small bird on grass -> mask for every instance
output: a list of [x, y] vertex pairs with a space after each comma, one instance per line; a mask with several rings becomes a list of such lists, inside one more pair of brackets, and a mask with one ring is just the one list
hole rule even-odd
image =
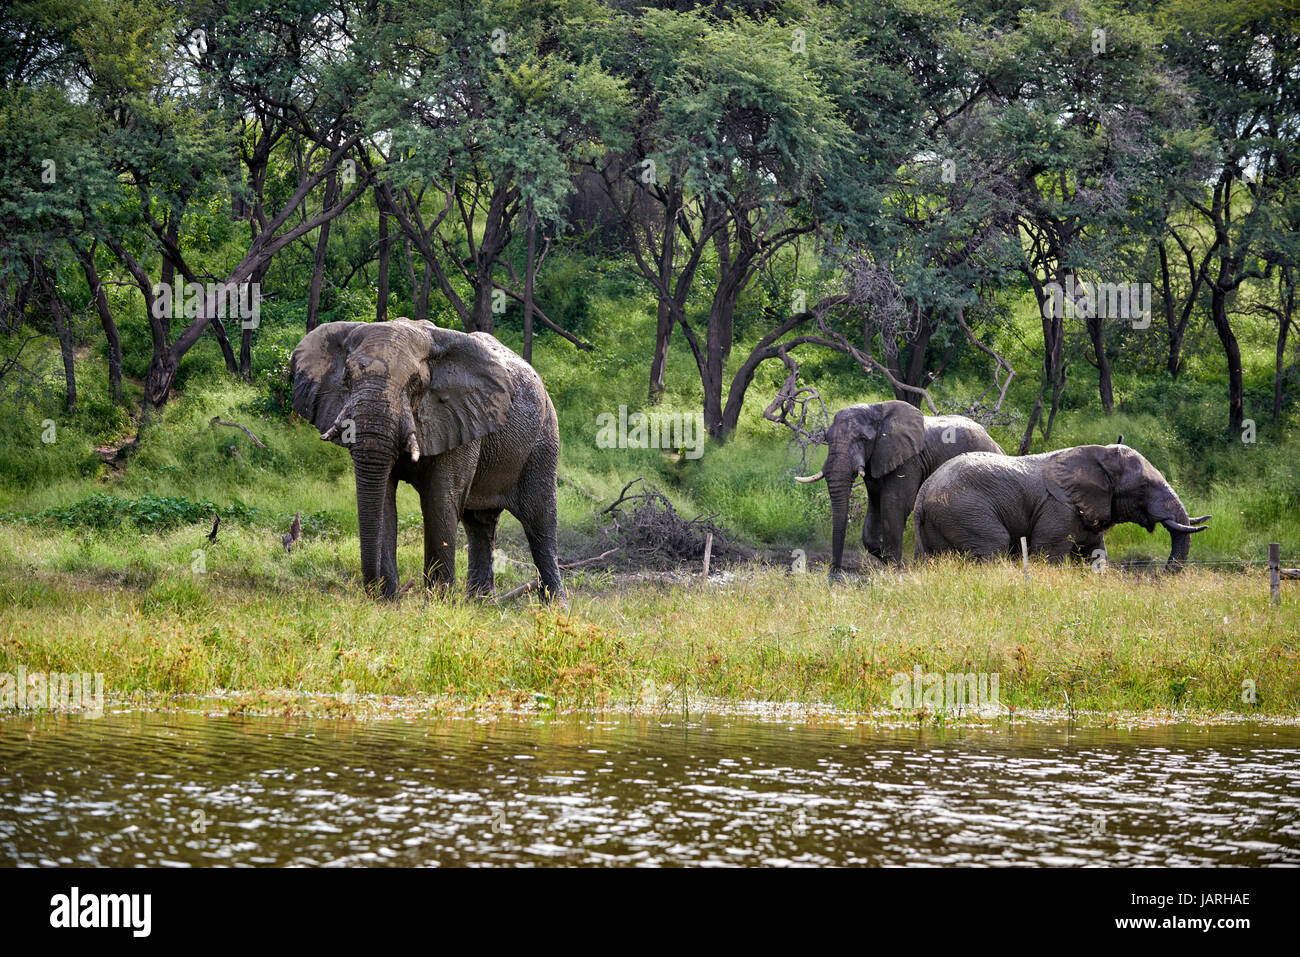
[[301, 530], [300, 513], [296, 512], [289, 531], [282, 536], [282, 543], [285, 551], [289, 552], [293, 546], [301, 540]]

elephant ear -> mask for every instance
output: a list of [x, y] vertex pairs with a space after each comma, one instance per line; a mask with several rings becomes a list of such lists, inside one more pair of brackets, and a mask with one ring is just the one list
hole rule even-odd
[[467, 334], [439, 328], [429, 323], [428, 333], [432, 344], [428, 360], [430, 372], [429, 385], [413, 412], [421, 453], [439, 454], [496, 431], [505, 424], [512, 401], [510, 358], [514, 355], [487, 333]]
[[892, 400], [877, 404], [879, 411], [876, 427], [876, 438], [869, 464], [873, 478], [880, 478], [898, 467], [905, 461], [920, 452], [924, 445], [925, 430], [924, 417], [919, 409], [903, 401]]
[[1112, 503], [1117, 480], [1124, 468], [1123, 447], [1090, 445], [1071, 448], [1053, 454], [1045, 469], [1046, 484], [1050, 494], [1059, 501], [1078, 510], [1088, 525], [1096, 527], [1109, 527], [1112, 523]]
[[360, 322], [332, 322], [322, 324], [305, 336], [291, 354], [290, 369], [293, 382], [293, 407], [298, 414], [321, 430], [327, 429], [337, 418], [347, 397], [343, 384], [345, 361], [350, 350], [349, 340], [350, 334], [373, 324]]

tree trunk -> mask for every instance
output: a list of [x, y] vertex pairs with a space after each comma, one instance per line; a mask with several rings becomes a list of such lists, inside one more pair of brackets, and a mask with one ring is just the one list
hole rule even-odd
[[[1044, 396], [1050, 391], [1050, 407], [1046, 424], [1043, 428], [1044, 440], [1049, 439], [1055, 416], [1059, 408], [1059, 401], [1064, 388], [1066, 373], [1066, 366], [1064, 354], [1064, 308], [1061, 315], [1049, 315], [1047, 304], [1052, 298], [1034, 271], [1025, 269], [1033, 287], [1040, 314], [1043, 332], [1044, 352], [1043, 376], [1035, 406], [1030, 416], [1018, 449], [1018, 455], [1027, 455], [1032, 444], [1034, 430], [1042, 420]], [[1056, 273], [1055, 279], [1063, 289], [1068, 287], [1065, 282], [1069, 273], [1063, 270]]]
[[1272, 420], [1275, 425], [1279, 423], [1284, 402], [1285, 355], [1294, 309], [1294, 296], [1295, 292], [1292, 273], [1288, 267], [1283, 267], [1279, 279], [1279, 306], [1277, 312], [1279, 326], [1276, 344], [1273, 407]]
[[1283, 403], [1283, 386], [1285, 355], [1290, 322], [1288, 317], [1280, 321], [1276, 345], [1272, 420], [1274, 425], [1279, 424]]
[[378, 231], [378, 286], [376, 310], [376, 319], [381, 322], [387, 321], [388, 315], [389, 283], [390, 249], [388, 219], [380, 202], [379, 206]]
[[[241, 325], [240, 376], [246, 381], [251, 383], [253, 378], [251, 363], [251, 343], [255, 326], [249, 325], [247, 321], [248, 317], [242, 317]], [[270, 266], [269, 258], [255, 269], [250, 280], [256, 287], [260, 297], [260, 287]], [[244, 301], [242, 295], [239, 301]]]
[[57, 288], [57, 278], [49, 272], [43, 263], [37, 262], [35, 266], [39, 282], [49, 300], [51, 317], [60, 346], [65, 379], [65, 405], [69, 412], [75, 411], [77, 400], [74, 357], [70, 323], [71, 317]]
[[667, 357], [673, 328], [677, 322], [676, 309], [670, 300], [661, 296], [657, 301], [656, 332], [650, 369], [648, 397], [651, 403], [656, 403], [661, 400], [666, 390], [665, 379]]
[[536, 265], [536, 218], [532, 200], [529, 200], [527, 207], [527, 243], [525, 273], [524, 304], [524, 328], [523, 359], [532, 365], [533, 325], [534, 306], [533, 302]]
[[98, 274], [94, 258], [94, 245], [88, 250], [74, 241], [69, 244], [81, 263], [108, 346], [108, 367], [110, 391], [113, 402], [120, 405], [123, 401], [122, 388], [121, 349], [120, 338], [103, 285]]
[[[319, 316], [327, 249], [331, 222], [327, 220], [320, 228], [314, 254], [312, 279], [310, 284], [306, 326], [306, 331], [310, 332], [318, 326], [320, 321]], [[327, 178], [324, 205], [328, 209], [335, 201], [337, 192], [337, 173], [332, 171]]]
[[[907, 363], [904, 369], [895, 351], [895, 367], [889, 371], [902, 383], [913, 386], [921, 387], [925, 385], [925, 363], [928, 347], [936, 329], [930, 318], [928, 311], [918, 309], [918, 318], [919, 322], [916, 333], [908, 340]], [[920, 393], [894, 386], [895, 399], [905, 401], [920, 409], [924, 398]]]
[[1112, 411], [1114, 403], [1110, 363], [1106, 354], [1104, 320], [1096, 314], [1088, 316], [1087, 326], [1098, 370], [1098, 387], [1103, 410], [1107, 415]]
[[1217, 281], [1211, 288], [1211, 318], [1224, 350], [1228, 366], [1229, 380], [1229, 428], [1240, 433], [1244, 417], [1244, 396], [1242, 363], [1239, 343], [1232, 329], [1227, 310], [1227, 293]]
[[656, 273], [654, 280], [657, 293], [656, 331], [650, 371], [648, 399], [652, 403], [659, 403], [666, 390], [665, 379], [667, 359], [673, 328], [681, 318], [681, 309], [694, 272], [693, 267], [684, 279], [679, 280], [675, 293], [673, 283], [678, 225], [683, 199], [681, 188], [674, 185], [667, 188], [663, 214], [663, 227], [658, 259], [655, 265]]
[[1186, 326], [1178, 321], [1167, 251], [1162, 241], [1158, 250], [1160, 265], [1161, 285], [1168, 339], [1166, 368], [1172, 378], [1177, 378], [1181, 365], [1181, 350]]
[[431, 287], [433, 280], [433, 268], [429, 260], [424, 260], [424, 271], [418, 289], [415, 305], [416, 318], [426, 320], [430, 318]]

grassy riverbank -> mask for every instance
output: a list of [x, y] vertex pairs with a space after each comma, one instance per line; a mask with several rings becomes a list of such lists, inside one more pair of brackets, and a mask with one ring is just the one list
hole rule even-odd
[[[1165, 472], [1193, 514], [1212, 513], [1211, 527], [1192, 541], [1193, 562], [1217, 562], [1168, 580], [1037, 567], [1027, 587], [1017, 567], [952, 565], [886, 574], [831, 590], [818, 563], [829, 553], [830, 523], [825, 487], [791, 482], [792, 469], [818, 467], [821, 450], [802, 467], [786, 445], [790, 433], [760, 415], [784, 373], [769, 364], [755, 380], [735, 434], [725, 443], [709, 441], [698, 459], [654, 449], [602, 449], [595, 441], [598, 415], [645, 408], [644, 344], [653, 340], [655, 315], [640, 292], [593, 278], [581, 331], [597, 348], [581, 353], [550, 335], [538, 338], [536, 358], [561, 420], [560, 560], [583, 560], [616, 546], [603, 511], [638, 476], [660, 488], [683, 518], [710, 515], [739, 554], [767, 556], [778, 568], [741, 568], [730, 583], [701, 585], [697, 551], [667, 584], [639, 567], [645, 556], [618, 555], [620, 573], [573, 572], [569, 612], [409, 596], [399, 605], [375, 604], [359, 593], [357, 519], [349, 457], [286, 412], [285, 356], [302, 335], [301, 309], [269, 314], [258, 333], [253, 384], [234, 381], [207, 339], [185, 357], [175, 395], [128, 455], [114, 456], [138, 429], [139, 381], [127, 378], [128, 410], [107, 400], [103, 356], [79, 357], [80, 400], [75, 414], [59, 407], [57, 348], [41, 343], [50, 386], [37, 402], [19, 390], [0, 394], [0, 670], [101, 671], [110, 694], [155, 696], [235, 691], [231, 706], [356, 711], [351, 694], [432, 696], [450, 706], [615, 707], [627, 704], [679, 709], [694, 700], [823, 703], [862, 712], [887, 708], [898, 671], [998, 673], [1001, 704], [1016, 709], [1181, 710], [1300, 716], [1300, 585], [1286, 584], [1284, 604], [1272, 609], [1260, 563], [1275, 540], [1290, 565], [1300, 556], [1300, 450], [1293, 408], [1275, 425], [1267, 420], [1273, 341], [1262, 326], [1243, 331], [1249, 404], [1260, 428], [1252, 443], [1224, 428], [1222, 369], [1195, 359], [1178, 379], [1141, 370], [1116, 372], [1116, 411], [1101, 415], [1089, 375], [1071, 375], [1049, 443], [1037, 438], [1032, 451], [1112, 440], [1119, 434]], [[1014, 450], [1037, 391], [1036, 315], [1024, 304], [994, 342], [1019, 370], [992, 436]], [[810, 351], [800, 370], [832, 408], [891, 395], [841, 356]], [[698, 412], [700, 379], [688, 349], [674, 345], [661, 412]], [[987, 387], [987, 361], [976, 353], [957, 360], [935, 393], [946, 412]], [[417, 578], [422, 552], [418, 498], [404, 485], [398, 497], [401, 578]], [[1169, 535], [1121, 525], [1106, 534], [1113, 561], [1168, 555]], [[533, 576], [517, 521], [502, 520], [503, 592]], [[302, 515], [303, 542], [286, 554], [279, 541], [296, 511]], [[858, 490], [848, 560], [856, 561], [865, 496]], [[784, 573], [796, 549], [808, 555], [809, 575]], [[521, 343], [513, 318], [498, 333], [514, 349]], [[211, 424], [214, 417], [248, 426], [265, 448], [236, 428]], [[124, 334], [142, 336], [142, 318], [124, 320]], [[223, 517], [215, 544], [206, 540], [214, 512]], [[1256, 703], [1242, 701], [1244, 681], [1255, 682]], [[728, 359], [730, 376], [746, 350]], [[654, 554], [661, 571], [673, 557]]]
[[[351, 694], [424, 695], [455, 705], [597, 708], [633, 704], [677, 709], [695, 699], [822, 703], [861, 712], [888, 710], [896, 671], [998, 673], [1001, 704], [1007, 708], [1106, 711], [1204, 709], [1281, 716], [1300, 716], [1300, 588], [1284, 586], [1284, 602], [1273, 608], [1264, 576], [1193, 568], [1173, 579], [1034, 565], [1028, 585], [1015, 565], [976, 566], [954, 562], [875, 576], [831, 589], [823, 576], [748, 566], [707, 585], [683, 576], [676, 582], [573, 573], [569, 610], [537, 608], [520, 599], [500, 605], [410, 594], [398, 604], [374, 603], [358, 593], [352, 569], [357, 544], [351, 536], [316, 539], [289, 555], [267, 548], [263, 535], [238, 528], [223, 532], [198, 572], [191, 570], [198, 531], [193, 526], [162, 534], [90, 533], [1, 525], [0, 530], [0, 671], [102, 671], [109, 694], [210, 694], [224, 688], [244, 693], [234, 701], [277, 702], [289, 711], [310, 695], [338, 695], [338, 713], [352, 713]], [[530, 573], [522, 566], [500, 576], [507, 588]], [[1242, 701], [1246, 682], [1255, 689], [1255, 704]]]

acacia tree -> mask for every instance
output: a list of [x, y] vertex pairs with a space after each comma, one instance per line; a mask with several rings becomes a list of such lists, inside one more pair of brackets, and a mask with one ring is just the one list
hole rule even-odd
[[[210, 326], [217, 329], [229, 369], [238, 369], [220, 321], [221, 287], [234, 288], [263, 276], [276, 253], [344, 211], [367, 187], [366, 177], [315, 215], [294, 221], [317, 188], [361, 142], [361, 133], [347, 114], [319, 110], [329, 118], [327, 128], [305, 119], [312, 111], [311, 78], [292, 70], [300, 97], [279, 101], [288, 91], [268, 82], [267, 50], [235, 41], [251, 26], [229, 13], [200, 27], [188, 21], [173, 22], [156, 9], [126, 4], [108, 14], [116, 28], [130, 26], [135, 49], [95, 39], [84, 48], [89, 78], [88, 100], [99, 110], [97, 129], [108, 166], [117, 174], [123, 195], [87, 211], [97, 237], [111, 250], [144, 296], [153, 349], [145, 383], [145, 401], [152, 408], [166, 403], [180, 360]], [[181, 223], [187, 212], [207, 209], [233, 194], [250, 221], [250, 239], [234, 265], [213, 275], [194, 263], [194, 254], [207, 255], [207, 250], [182, 232]], [[280, 197], [270, 197], [267, 175], [275, 149], [289, 127], [312, 136], [302, 162], [289, 171]], [[176, 275], [188, 284], [215, 277], [204, 295], [191, 301], [185, 328], [173, 338], [170, 309], [163, 299]], [[214, 89], [202, 80], [215, 70], [223, 77], [259, 76], [260, 82]], [[277, 47], [283, 55], [303, 56], [304, 33]], [[232, 113], [251, 124], [247, 137], [228, 131]], [[317, 33], [310, 35], [321, 47], [330, 47], [337, 38]], [[155, 284], [147, 264], [157, 255], [161, 283]], [[139, 60], [146, 69], [123, 69], [124, 56]], [[204, 58], [214, 51], [220, 67], [204, 66]], [[249, 53], [249, 63], [233, 63], [241, 50]], [[248, 365], [248, 339], [241, 350]]]
[[[818, 229], [817, 198], [835, 153], [851, 144], [851, 134], [812, 64], [817, 50], [831, 42], [802, 30], [797, 43], [790, 25], [774, 20], [717, 21], [701, 14], [648, 10], [620, 22], [626, 54], [619, 71], [638, 74], [634, 148], [598, 168], [609, 195], [622, 217], [637, 271], [652, 289], [658, 304], [658, 323], [650, 370], [650, 396], [661, 395], [668, 344], [674, 327], [680, 328], [695, 360], [702, 386], [704, 423], [711, 437], [722, 438], [735, 429], [746, 389], [759, 362], [774, 357], [782, 336], [819, 315], [819, 308], [801, 306], [769, 317], [773, 323], [727, 383], [726, 366], [734, 343], [736, 303], [754, 280], [787, 249]], [[687, 314], [687, 300], [704, 266], [715, 280], [703, 329]]]
[[[870, 66], [873, 82], [838, 81], [847, 117], [856, 134], [875, 149], [882, 172], [865, 184], [862, 177], [833, 177], [848, 186], [833, 196], [826, 231], [859, 249], [848, 267], [862, 302], [860, 364], [889, 383], [897, 399], [934, 406], [927, 390], [968, 342], [994, 359], [1003, 372], [993, 410], [980, 406], [980, 415], [999, 410], [1012, 374], [1010, 365], [972, 331], [978, 316], [992, 316], [989, 299], [1003, 281], [1013, 247], [1006, 233], [1011, 214], [1004, 166], [997, 155], [985, 156], [990, 91], [982, 71], [984, 50], [950, 7], [894, 0], [871, 8], [843, 7], [836, 30], [856, 38], [851, 59], [837, 70], [848, 78]], [[878, 342], [880, 361], [866, 358]], [[879, 198], [874, 202], [862, 202], [863, 191]]]
[[94, 247], [84, 248], [82, 209], [114, 190], [111, 174], [102, 163], [91, 133], [94, 111], [75, 91], [84, 66], [76, 39], [93, 18], [90, 4], [70, 3], [50, 10], [31, 5], [7, 6], [0, 10], [0, 162], [6, 174], [0, 182], [0, 318], [10, 333], [26, 321], [47, 321], [60, 346], [65, 376], [65, 401], [69, 408], [75, 405], [76, 387], [73, 357], [72, 309], [60, 288], [60, 269], [70, 249], [83, 272], [108, 345], [109, 387], [114, 400], [121, 401], [121, 351], [117, 328], [94, 263]]
[[[384, 130], [384, 143], [374, 145], [391, 163], [379, 186], [385, 210], [424, 260], [425, 279], [416, 297], [417, 318], [427, 314], [431, 278], [468, 331], [492, 331], [504, 297], [527, 303], [526, 312], [571, 341], [580, 341], [556, 325], [530, 299], [537, 262], [535, 242], [538, 227], [559, 224], [562, 199], [572, 190], [573, 167], [602, 148], [625, 104], [620, 82], [604, 71], [592, 54], [590, 32], [607, 14], [603, 6], [582, 0], [569, 0], [538, 10], [489, 1], [468, 8], [444, 0], [428, 0], [392, 10], [380, 33], [384, 70], [366, 101], [375, 128]], [[526, 255], [522, 284], [506, 255], [521, 221], [533, 238], [533, 255]], [[510, 283], [497, 278], [499, 269], [510, 275]]]
[[1208, 300], [1209, 314], [1225, 355], [1229, 381], [1228, 422], [1230, 429], [1241, 430], [1244, 416], [1244, 389], [1240, 345], [1231, 319], [1232, 301], [1246, 281], [1264, 279], [1266, 250], [1279, 248], [1295, 222], [1279, 211], [1291, 201], [1300, 153], [1300, 22], [1287, 4], [1280, 2], [1222, 2], [1210, 6], [1182, 1], [1160, 11], [1171, 58], [1185, 70], [1197, 95], [1198, 119], [1214, 139], [1214, 170], [1204, 194], [1189, 201], [1200, 229], [1211, 235], [1207, 261], [1198, 271], [1200, 289]]
[[[1064, 388], [1069, 363], [1065, 310], [1055, 308], [1053, 289], [1068, 288], [1103, 261], [1107, 232], [1123, 222], [1149, 196], [1167, 164], [1164, 135], [1185, 99], [1179, 83], [1161, 66], [1155, 34], [1144, 20], [1110, 4], [1064, 0], [1041, 10], [1023, 12], [1014, 29], [1000, 30], [997, 19], [988, 24], [986, 105], [993, 117], [986, 146], [1004, 168], [1015, 209], [1014, 227], [1023, 244], [1019, 268], [1033, 292], [1042, 322], [1043, 369], [1039, 392], [1020, 443], [1020, 453], [1028, 452], [1035, 428], [1048, 440]], [[1089, 361], [1097, 367], [1099, 396], [1104, 410], [1112, 409], [1113, 393], [1104, 317], [1096, 309], [1084, 321]]]

